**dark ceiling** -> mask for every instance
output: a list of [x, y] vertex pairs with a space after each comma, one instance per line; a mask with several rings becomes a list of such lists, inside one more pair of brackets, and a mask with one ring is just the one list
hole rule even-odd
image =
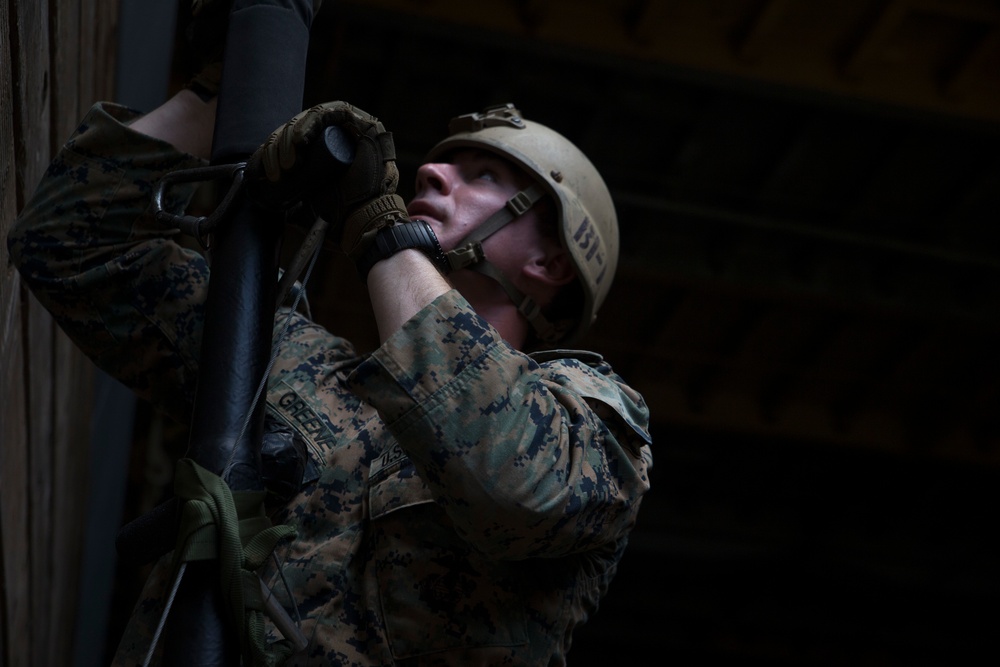
[[[970, 664], [995, 650], [1000, 580], [995, 541], [1000, 439], [1000, 1], [863, 0], [376, 0], [327, 2], [314, 24], [306, 103], [343, 98], [378, 116], [395, 135], [406, 186], [424, 152], [443, 134], [448, 117], [513, 100], [527, 117], [555, 127], [579, 144], [604, 173], [620, 210], [622, 254], [618, 278], [585, 347], [598, 350], [647, 398], [653, 417], [654, 481], [617, 581], [595, 619], [578, 633], [570, 664], [782, 664], [855, 665]], [[332, 264], [314, 285], [314, 311], [367, 340], [373, 335], [365, 305], [347, 299], [353, 276]]]

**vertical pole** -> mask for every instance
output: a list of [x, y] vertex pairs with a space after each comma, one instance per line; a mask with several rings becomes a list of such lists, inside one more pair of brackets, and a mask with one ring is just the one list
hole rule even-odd
[[[244, 201], [236, 203], [234, 214], [220, 224], [213, 240], [210, 286], [208, 291], [198, 385], [191, 426], [188, 457], [215, 474], [222, 476], [233, 490], [262, 489], [259, 461], [264, 412], [263, 399], [254, 407], [253, 398], [269, 361], [279, 254], [280, 222]], [[230, 16], [212, 154], [213, 163], [220, 164], [245, 160], [276, 128], [301, 111], [313, 0], [235, 0]], [[233, 621], [222, 604], [218, 561], [191, 562], [180, 584], [166, 627], [164, 642], [164, 664], [178, 667], [240, 665], [240, 648]]]

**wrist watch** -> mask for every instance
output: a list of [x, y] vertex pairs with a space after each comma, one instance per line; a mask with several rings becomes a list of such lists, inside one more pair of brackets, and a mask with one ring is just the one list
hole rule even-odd
[[450, 264], [436, 236], [427, 222], [418, 219], [386, 227], [380, 230], [366, 252], [358, 261], [356, 266], [361, 279], [366, 282], [371, 268], [378, 262], [403, 250], [416, 249], [423, 252], [444, 276], [450, 271]]

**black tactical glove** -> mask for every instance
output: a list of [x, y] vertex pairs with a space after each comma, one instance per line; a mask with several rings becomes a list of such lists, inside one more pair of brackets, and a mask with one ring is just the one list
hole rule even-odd
[[[367, 249], [379, 229], [406, 219], [405, 204], [395, 192], [399, 181], [392, 136], [375, 117], [345, 102], [337, 101], [317, 105], [299, 114], [273, 132], [267, 140], [249, 159], [246, 172], [251, 188], [251, 198], [276, 208], [287, 208], [305, 198], [335, 231], [342, 223], [341, 248], [355, 261]], [[354, 159], [344, 174], [316, 173], [316, 165], [322, 163], [318, 153], [326, 150], [324, 133], [331, 125], [339, 128], [354, 145]]]

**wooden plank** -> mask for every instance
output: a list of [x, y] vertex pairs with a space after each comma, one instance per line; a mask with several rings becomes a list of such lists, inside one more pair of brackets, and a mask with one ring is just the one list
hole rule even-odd
[[654, 2], [650, 0], [640, 0], [634, 4], [630, 12], [624, 17], [625, 31], [637, 44], [646, 45], [653, 41], [656, 37], [657, 29], [656, 27], [670, 8], [668, 2]]
[[[37, 382], [36, 367], [44, 368], [50, 359], [51, 320], [36, 303], [27, 300], [15, 275], [4, 283], [19, 287], [5, 294], [5, 340], [10, 341], [3, 355], [12, 368], [5, 378], [15, 411], [4, 430], [3, 464], [4, 520], [4, 578], [8, 591], [5, 629], [8, 639], [6, 665], [30, 664], [37, 658], [48, 659], [44, 618], [48, 612], [46, 600], [35, 593], [48, 587], [53, 559], [50, 536], [52, 532], [48, 509], [52, 490], [48, 463], [52, 454], [48, 438], [52, 422], [51, 394], [46, 383]], [[5, 61], [9, 114], [3, 114], [13, 137], [5, 154], [14, 157], [5, 170], [4, 237], [16, 211], [23, 206], [27, 191], [39, 180], [48, 158], [48, 97], [46, 8], [39, 3], [15, 0], [2, 13], [13, 22], [4, 26], [5, 43], [11, 45]]]
[[997, 3], [991, 0], [913, 0], [913, 6], [915, 10], [927, 13], [970, 20], [990, 24], [1000, 23], [1000, 7], [997, 7]]
[[[0, 57], [0, 121], [0, 234], [5, 240], [16, 214], [14, 164], [15, 145], [11, 110], [13, 103], [13, 88], [9, 42], [8, 0], [0, 0]], [[20, 288], [17, 274], [11, 265], [8, 256], [6, 243], [0, 246], [0, 312], [2, 316], [0, 334], [0, 359], [3, 365], [1, 375], [6, 376], [15, 371], [20, 364], [19, 356], [20, 350], [18, 298]], [[15, 416], [4, 405], [0, 405], [0, 413], [6, 426]], [[0, 432], [4, 437], [3, 443], [11, 443], [4, 428]], [[5, 397], [14, 395], [5, 393]]]
[[[56, 492], [52, 502], [53, 524], [59, 527], [53, 538], [53, 551], [60, 555], [62, 565], [54, 570], [50, 599], [52, 612], [49, 619], [50, 664], [65, 664], [76, 651], [73, 645], [75, 620], [78, 614], [82, 556], [88, 508], [80, 499], [88, 497], [89, 440], [94, 380], [94, 366], [59, 329], [53, 331], [52, 399], [56, 409], [56, 426], [51, 443], [53, 454], [52, 476]], [[56, 148], [67, 139], [85, 112], [97, 100], [114, 98], [118, 3], [111, 0], [88, 0], [77, 2], [61, 1], [51, 19], [52, 39], [64, 45], [54, 50], [53, 79], [69, 84], [53, 95], [52, 147]]]
[[50, 76], [52, 83], [52, 122], [50, 144], [54, 151], [71, 135], [82, 115], [80, 107], [80, 69], [88, 66], [85, 61], [87, 55], [81, 47], [80, 40], [81, 6], [93, 4], [90, 0], [83, 2], [58, 2], [49, 18], [50, 40], [52, 47], [52, 58]]
[[746, 27], [735, 40], [735, 51], [736, 57], [747, 62], [755, 62], [766, 49], [768, 44], [775, 40], [778, 26], [788, 10], [790, 0], [768, 0], [758, 11]]
[[48, 163], [49, 153], [49, 102], [47, 4], [28, 0], [12, 0], [13, 10], [11, 14], [14, 21], [11, 43], [12, 53], [17, 55], [12, 68], [15, 84], [15, 96], [13, 108], [14, 131], [16, 139], [15, 151], [17, 183], [17, 210], [21, 209], [25, 202], [25, 198], [36, 186]]
[[[80, 3], [78, 30], [76, 40], [82, 54], [85, 45], [94, 45], [97, 38], [99, 7], [97, 0], [86, 0]], [[85, 100], [93, 101], [96, 91], [96, 85], [94, 75], [95, 69], [92, 63], [81, 57], [78, 61], [77, 77], [78, 81], [78, 95], [81, 106], [85, 106]]]
[[843, 75], [849, 79], [855, 79], [861, 77], [865, 68], [878, 57], [885, 44], [911, 10], [911, 0], [893, 0], [881, 8], [878, 15], [872, 20], [860, 41], [848, 55], [843, 68]]
[[23, 367], [19, 349], [21, 341], [19, 322], [4, 332], [3, 372], [0, 376], [0, 392], [4, 396], [3, 423], [0, 427], [3, 443], [0, 447], [0, 622], [2, 629], [0, 636], [0, 661], [4, 666], [17, 667], [30, 664], [20, 640], [30, 636], [30, 581], [28, 544], [29, 532], [27, 477], [24, 473], [27, 468], [27, 439], [25, 431], [25, 419], [26, 411]]
[[[17, 641], [30, 633], [28, 546], [27, 460], [25, 385], [20, 317], [20, 281], [8, 261], [6, 243], [0, 245], [0, 327], [0, 393], [4, 398], [0, 407], [0, 535], [0, 663], [14, 667], [28, 663]], [[16, 213], [17, 190], [15, 157], [17, 153], [13, 126], [14, 76], [11, 43], [13, 28], [10, 23], [11, 10], [9, 0], [0, 0], [0, 107], [3, 111], [0, 115], [0, 235], [5, 239]]]
[[[54, 429], [49, 438], [50, 459], [47, 466], [50, 482], [56, 490], [50, 502], [53, 532], [50, 538], [52, 552], [59, 555], [58, 566], [52, 568], [50, 587], [38, 593], [49, 605], [45, 634], [49, 639], [47, 664], [66, 664], [73, 654], [74, 624], [78, 612], [82, 554], [88, 507], [79, 500], [88, 497], [89, 426], [92, 409], [93, 366], [61, 331], [50, 323], [50, 364], [40, 361], [32, 373], [49, 387], [51, 404], [55, 407]], [[51, 146], [53, 151], [68, 138], [87, 109], [97, 100], [113, 98], [117, 21], [117, 3], [110, 0], [87, 0], [80, 2], [69, 0], [54, 4], [50, 24], [53, 52], [51, 78], [57, 85], [52, 95]]]
[[90, 417], [93, 410], [94, 381], [92, 365], [61, 330], [55, 330], [53, 338], [54, 359], [52, 385], [54, 390], [53, 401], [56, 406], [52, 475], [56, 493], [53, 498], [53, 524], [57, 529], [52, 537], [53, 552], [59, 555], [59, 566], [54, 568], [50, 593], [51, 613], [49, 620], [50, 664], [67, 664], [74, 653], [74, 625], [78, 610], [84, 538], [89, 507], [80, 500], [88, 498], [88, 478], [90, 450]]
[[942, 85], [944, 93], [951, 98], [959, 98], [969, 94], [979, 77], [979, 70], [988, 67], [990, 57], [995, 55], [1000, 49], [1000, 25], [995, 25], [979, 39], [963, 60], [949, 72]]
[[[37, 384], [44, 384], [55, 409], [53, 430], [49, 437], [49, 459], [46, 472], [55, 491], [49, 502], [52, 531], [50, 538], [52, 552], [59, 556], [51, 570], [49, 587], [35, 592], [49, 608], [43, 631], [48, 640], [46, 658], [47, 664], [65, 664], [73, 654], [73, 619], [77, 611], [81, 555], [80, 544], [86, 516], [86, 504], [79, 501], [87, 495], [78, 491], [87, 470], [87, 429], [79, 424], [77, 417], [92, 392], [72, 384], [73, 356], [67, 348], [66, 338], [49, 318], [49, 365], [33, 369]], [[49, 142], [51, 155], [69, 137], [80, 118], [80, 69], [89, 67], [87, 49], [80, 44], [81, 6], [94, 4], [88, 0], [84, 2], [58, 2], [50, 5], [49, 26], [52, 58], [49, 77], [53, 83]], [[76, 439], [76, 448], [64, 446], [69, 439]]]
[[[53, 526], [51, 522], [52, 490], [52, 454], [51, 441], [55, 410], [50, 383], [52, 327], [51, 318], [32, 296], [25, 301], [25, 352], [27, 360], [28, 439], [29, 569], [30, 632], [25, 638], [22, 650], [33, 659], [51, 660], [48, 626], [50, 603], [43, 591], [50, 590], [55, 559], [52, 547]], [[42, 3], [19, 0], [14, 5], [14, 31], [18, 57], [15, 67], [16, 89], [14, 128], [17, 143], [18, 209], [22, 208], [26, 198], [38, 183], [50, 157], [49, 141], [48, 6]]]
[[79, 83], [79, 114], [81, 115], [96, 101], [114, 99], [115, 63], [117, 48], [118, 3], [111, 0], [88, 0], [80, 4], [78, 42], [81, 54], [78, 73]]
[[95, 44], [97, 48], [93, 56], [96, 70], [100, 73], [93, 97], [89, 99], [84, 99], [84, 109], [88, 108], [92, 103], [100, 99], [109, 100], [115, 99], [115, 87], [119, 40], [117, 40], [120, 2], [107, 0], [96, 0], [101, 8], [98, 25], [99, 31]]
[[51, 590], [54, 562], [52, 535], [55, 528], [52, 523], [52, 439], [55, 410], [50, 380], [52, 369], [52, 319], [34, 296], [25, 293], [24, 323], [26, 327], [25, 352], [27, 360], [28, 404], [28, 462], [30, 525], [31, 610], [32, 628], [30, 647], [31, 655], [48, 658], [48, 619], [52, 608], [47, 592]]

